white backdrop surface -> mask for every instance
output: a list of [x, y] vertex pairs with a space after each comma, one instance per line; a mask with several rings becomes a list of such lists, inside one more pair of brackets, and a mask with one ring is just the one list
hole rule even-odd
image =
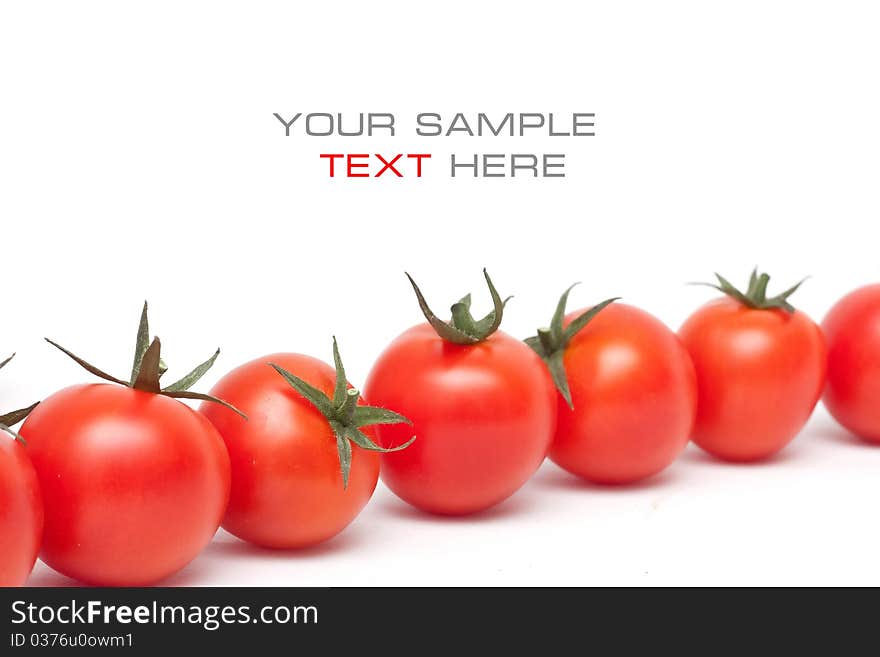
[[[437, 7], [407, 3], [179, 3], [50, 2], [6, 3], [0, 9], [0, 219], [3, 239], [5, 312], [0, 350], [19, 354], [0, 379], [2, 408], [14, 408], [88, 376], [40, 340], [51, 336], [106, 369], [125, 372], [142, 299], [147, 298], [171, 369], [203, 359], [219, 344], [224, 352], [202, 389], [244, 360], [285, 349], [330, 358], [330, 334], [337, 334], [351, 379], [359, 385], [382, 347], [421, 317], [402, 271], [412, 272], [437, 308], [471, 290], [485, 308], [480, 268], [487, 266], [502, 294], [513, 294], [504, 329], [523, 338], [548, 319], [560, 291], [575, 279], [583, 281], [573, 304], [619, 295], [676, 327], [712, 293], [683, 285], [718, 271], [739, 282], [759, 263], [781, 286], [812, 275], [793, 301], [817, 320], [845, 291], [877, 279], [880, 158], [878, 8], [870, 2], [598, 3], [448, 2]], [[224, 534], [169, 585], [537, 584], [879, 584], [877, 504], [880, 451], [845, 435], [820, 409], [802, 436], [775, 460], [755, 466], [719, 465], [692, 447], [667, 472], [637, 487], [605, 488], [579, 483], [548, 463], [516, 497], [483, 516], [453, 520], [416, 514], [382, 487], [350, 530], [324, 546], [292, 554], [253, 549]], [[418, 112], [503, 115], [508, 112], [596, 112], [596, 138], [420, 138], [412, 132]], [[452, 153], [566, 152], [567, 176], [561, 179], [450, 179], [445, 164]], [[286, 137], [272, 113], [361, 112], [394, 112], [400, 129], [396, 137]], [[329, 179], [320, 152], [434, 153], [423, 178]], [[66, 583], [38, 564], [32, 584]]]

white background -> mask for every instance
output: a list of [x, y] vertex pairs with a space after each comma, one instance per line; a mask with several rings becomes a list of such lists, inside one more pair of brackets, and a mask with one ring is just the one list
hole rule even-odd
[[[712, 293], [683, 284], [719, 271], [741, 282], [755, 263], [771, 271], [779, 287], [812, 274], [794, 302], [817, 319], [849, 289], [878, 278], [880, 121], [878, 16], [871, 2], [634, 2], [592, 3], [446, 2], [418, 8], [417, 2], [225, 3], [12, 2], [0, 9], [0, 183], [5, 309], [0, 350], [19, 354], [0, 379], [2, 408], [14, 408], [88, 376], [40, 340], [47, 334], [113, 372], [126, 372], [141, 300], [149, 298], [173, 377], [221, 345], [224, 353], [202, 389], [243, 360], [283, 349], [329, 357], [331, 333], [337, 334], [352, 380], [358, 385], [385, 343], [421, 318], [402, 271], [410, 270], [440, 309], [470, 289], [485, 308], [480, 268], [487, 265], [502, 294], [513, 294], [505, 329], [522, 338], [548, 319], [559, 292], [573, 280], [585, 281], [573, 303], [620, 295], [676, 326]], [[275, 553], [253, 549], [223, 534], [169, 585], [545, 584], [879, 584], [877, 502], [880, 451], [847, 436], [820, 409], [805, 432], [777, 460], [757, 466], [719, 465], [692, 447], [665, 473], [637, 487], [602, 488], [580, 483], [549, 464], [512, 500], [482, 516], [451, 521], [415, 513], [380, 486], [371, 504], [349, 530], [324, 546], [303, 552]], [[416, 112], [458, 113], [597, 112], [596, 138], [415, 138]], [[566, 179], [449, 179], [446, 167], [449, 152], [567, 152]], [[321, 112], [394, 112], [400, 129], [395, 139], [289, 137], [271, 113]], [[325, 152], [433, 152], [423, 178], [330, 179], [318, 153]], [[39, 564], [31, 583], [45, 585], [67, 582]]]

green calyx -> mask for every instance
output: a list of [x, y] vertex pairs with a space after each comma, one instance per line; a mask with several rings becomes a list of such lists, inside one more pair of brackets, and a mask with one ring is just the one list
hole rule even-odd
[[[5, 432], [24, 445], [25, 441], [17, 432], [12, 429], [13, 426], [23, 421], [40, 402], [37, 402], [28, 407], [0, 415], [0, 431]], [[13, 354], [0, 363], [0, 370], [4, 367], [14, 358], [15, 354]]]
[[336, 373], [336, 382], [332, 398], [302, 379], [274, 363], [269, 363], [288, 383], [326, 418], [335, 435], [344, 488], [348, 487], [352, 457], [352, 444], [366, 450], [386, 453], [399, 451], [406, 448], [413, 443], [415, 437], [395, 448], [383, 448], [371, 440], [360, 428], [373, 425], [412, 424], [410, 420], [399, 414], [383, 408], [359, 405], [359, 391], [349, 386], [335, 337], [333, 337], [333, 354]]
[[544, 361], [547, 365], [554, 383], [569, 407], [573, 408], [568, 380], [563, 361], [566, 348], [575, 335], [579, 332], [600, 312], [608, 305], [619, 299], [618, 297], [608, 299], [587, 310], [572, 321], [566, 328], [563, 324], [569, 293], [579, 283], [575, 283], [566, 290], [559, 299], [555, 312], [548, 327], [538, 329], [537, 335], [526, 339], [525, 343], [535, 351]]
[[406, 274], [415, 292], [420, 307], [427, 321], [442, 339], [457, 344], [465, 345], [476, 344], [485, 340], [497, 330], [501, 324], [504, 307], [511, 297], [502, 301], [485, 268], [483, 272], [493, 303], [493, 310], [480, 320], [475, 319], [471, 313], [471, 295], [467, 294], [451, 307], [452, 321], [445, 322], [437, 317], [431, 310], [418, 286], [410, 275]]
[[767, 287], [771, 277], [765, 273], [759, 274], [756, 267], [751, 274], [747, 290], [743, 293], [722, 276], [716, 273], [718, 284], [712, 283], [694, 283], [698, 285], [704, 285], [715, 289], [736, 300], [746, 306], [753, 309], [780, 309], [793, 314], [796, 309], [788, 301], [789, 297], [795, 293], [807, 278], [802, 280], [782, 293], [772, 297], [767, 297]]
[[47, 337], [46, 341], [64, 353], [93, 375], [110, 382], [142, 391], [178, 399], [186, 399], [206, 401], [221, 404], [247, 420], [247, 416], [229, 403], [210, 395], [189, 391], [210, 369], [221, 351], [218, 348], [208, 360], [200, 364], [179, 380], [165, 387], [161, 387], [160, 380], [168, 369], [161, 357], [161, 343], [158, 337], [150, 338], [148, 315], [148, 305], [145, 301], [138, 329], [132, 371], [128, 382], [110, 375], [80, 358]]

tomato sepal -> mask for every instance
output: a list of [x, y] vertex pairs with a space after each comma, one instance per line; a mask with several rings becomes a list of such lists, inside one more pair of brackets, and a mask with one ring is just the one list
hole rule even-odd
[[11, 427], [23, 421], [39, 405], [39, 401], [28, 407], [9, 412], [0, 416], [0, 430], [4, 431], [20, 442], [25, 443], [24, 439], [15, 431]]
[[360, 392], [348, 383], [336, 340], [333, 336], [333, 351], [336, 379], [332, 398], [303, 379], [274, 363], [268, 363], [290, 386], [317, 409], [327, 420], [335, 436], [344, 488], [348, 488], [352, 455], [352, 443], [365, 450], [384, 453], [397, 452], [410, 446], [416, 440], [414, 436], [401, 445], [391, 448], [385, 448], [377, 444], [359, 429], [368, 426], [383, 424], [413, 424], [408, 418], [389, 409], [359, 404]]
[[512, 296], [502, 300], [485, 268], [483, 272], [493, 304], [493, 308], [486, 316], [479, 320], [475, 319], [471, 312], [471, 295], [467, 294], [451, 307], [451, 319], [448, 323], [440, 319], [433, 313], [420, 289], [410, 274], [406, 273], [416, 295], [421, 310], [427, 321], [442, 339], [455, 344], [468, 345], [476, 344], [485, 340], [499, 329], [502, 320], [504, 308]]
[[183, 377], [169, 386], [162, 387], [160, 381], [162, 377], [167, 371], [167, 367], [161, 356], [161, 340], [157, 337], [149, 339], [148, 305], [145, 301], [142, 311], [137, 334], [132, 372], [129, 381], [125, 381], [110, 374], [91, 364], [49, 338], [44, 338], [47, 342], [61, 351], [90, 373], [106, 381], [134, 389], [175, 399], [185, 399], [206, 401], [219, 404], [233, 411], [247, 421], [247, 415], [228, 402], [210, 395], [194, 392], [188, 390], [210, 370], [220, 353], [219, 347], [209, 359], [198, 365]]
[[760, 310], [779, 309], [791, 314], [797, 310], [788, 300], [809, 277], [803, 279], [783, 292], [773, 297], [767, 297], [767, 288], [771, 277], [766, 273], [759, 274], [757, 267], [751, 273], [747, 290], [743, 292], [730, 283], [726, 278], [715, 272], [717, 283], [707, 282], [694, 282], [693, 285], [699, 285], [713, 288], [734, 299], [747, 307]]
[[564, 365], [564, 356], [565, 350], [573, 337], [589, 324], [592, 319], [607, 306], [621, 297], [616, 297], [607, 299], [585, 311], [564, 327], [564, 321], [569, 294], [579, 283], [575, 283], [565, 290], [558, 301], [556, 309], [551, 319], [549, 327], [538, 328], [536, 335], [526, 339], [525, 343], [537, 353], [547, 366], [555, 386], [566, 402], [570, 409], [574, 409], [567, 375]]

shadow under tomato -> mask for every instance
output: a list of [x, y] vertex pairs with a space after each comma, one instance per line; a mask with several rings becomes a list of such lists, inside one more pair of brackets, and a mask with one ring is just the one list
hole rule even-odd
[[880, 449], [880, 443], [871, 441], [851, 432], [845, 428], [837, 424], [833, 424], [816, 431], [815, 434], [819, 439], [833, 442], [851, 447], [869, 450], [876, 450]]
[[790, 463], [801, 459], [803, 448], [803, 440], [808, 438], [805, 436], [796, 438], [784, 448], [767, 458], [750, 461], [735, 461], [719, 458], [694, 445], [689, 447], [679, 460], [686, 463], [712, 465], [720, 467], [737, 468], [758, 468]]
[[534, 497], [524, 490], [520, 490], [508, 499], [490, 508], [479, 512], [463, 515], [454, 515], [431, 513], [417, 508], [392, 495], [377, 504], [377, 512], [388, 517], [418, 522], [459, 524], [478, 523], [483, 524], [487, 522], [499, 521], [524, 514], [534, 512], [536, 507]]
[[213, 564], [208, 560], [203, 559], [204, 551], [180, 571], [169, 577], [156, 583], [154, 586], [159, 587], [186, 587], [203, 586], [212, 580], [212, 574], [219, 569], [217, 564]]
[[[271, 559], [290, 561], [298, 559], [311, 559], [324, 557], [355, 549], [362, 543], [364, 534], [356, 527], [350, 527], [335, 537], [318, 545], [299, 549], [273, 549], [252, 545], [224, 532], [220, 532], [208, 546], [191, 562], [181, 570], [168, 578], [156, 583], [159, 587], [184, 587], [199, 586], [215, 580], [214, 574], [228, 571], [227, 557], [238, 558], [256, 557], [262, 560]], [[82, 587], [86, 585], [56, 572], [44, 564], [39, 563], [27, 583], [27, 587]]]
[[74, 579], [70, 578], [55, 571], [48, 566], [41, 562], [38, 562], [34, 571], [29, 578], [26, 584], [27, 587], [81, 587], [82, 585]]
[[[155, 586], [164, 587], [185, 587], [201, 585], [210, 580], [211, 564], [201, 561], [198, 557], [180, 571], [168, 578], [156, 583]], [[90, 586], [56, 572], [47, 566], [43, 565], [32, 574], [27, 583], [27, 587], [46, 588], [57, 588], [61, 587], [80, 588], [91, 588]]]
[[669, 471], [675, 467], [675, 463], [668, 469], [642, 480], [626, 484], [604, 484], [590, 481], [568, 472], [557, 466], [547, 464], [535, 478], [536, 484], [542, 486], [559, 490], [578, 490], [599, 493], [620, 494], [630, 492], [651, 490], [665, 486], [675, 479], [675, 473]]
[[254, 545], [225, 533], [219, 534], [202, 554], [206, 556], [231, 557], [257, 557], [264, 559], [290, 560], [301, 558], [318, 558], [356, 549], [363, 543], [364, 533], [356, 526], [349, 526], [338, 535], [328, 540], [313, 546], [301, 548], [271, 548]]
[[294, 549], [271, 549], [250, 544], [224, 532], [219, 532], [213, 541], [191, 562], [185, 568], [169, 578], [157, 583], [157, 586], [172, 587], [182, 587], [201, 586], [223, 577], [229, 570], [228, 558], [239, 559], [255, 558], [264, 561], [268, 559], [289, 562], [301, 559], [314, 559], [353, 549], [361, 542], [360, 533], [353, 526], [335, 537], [323, 543], [306, 548]]

